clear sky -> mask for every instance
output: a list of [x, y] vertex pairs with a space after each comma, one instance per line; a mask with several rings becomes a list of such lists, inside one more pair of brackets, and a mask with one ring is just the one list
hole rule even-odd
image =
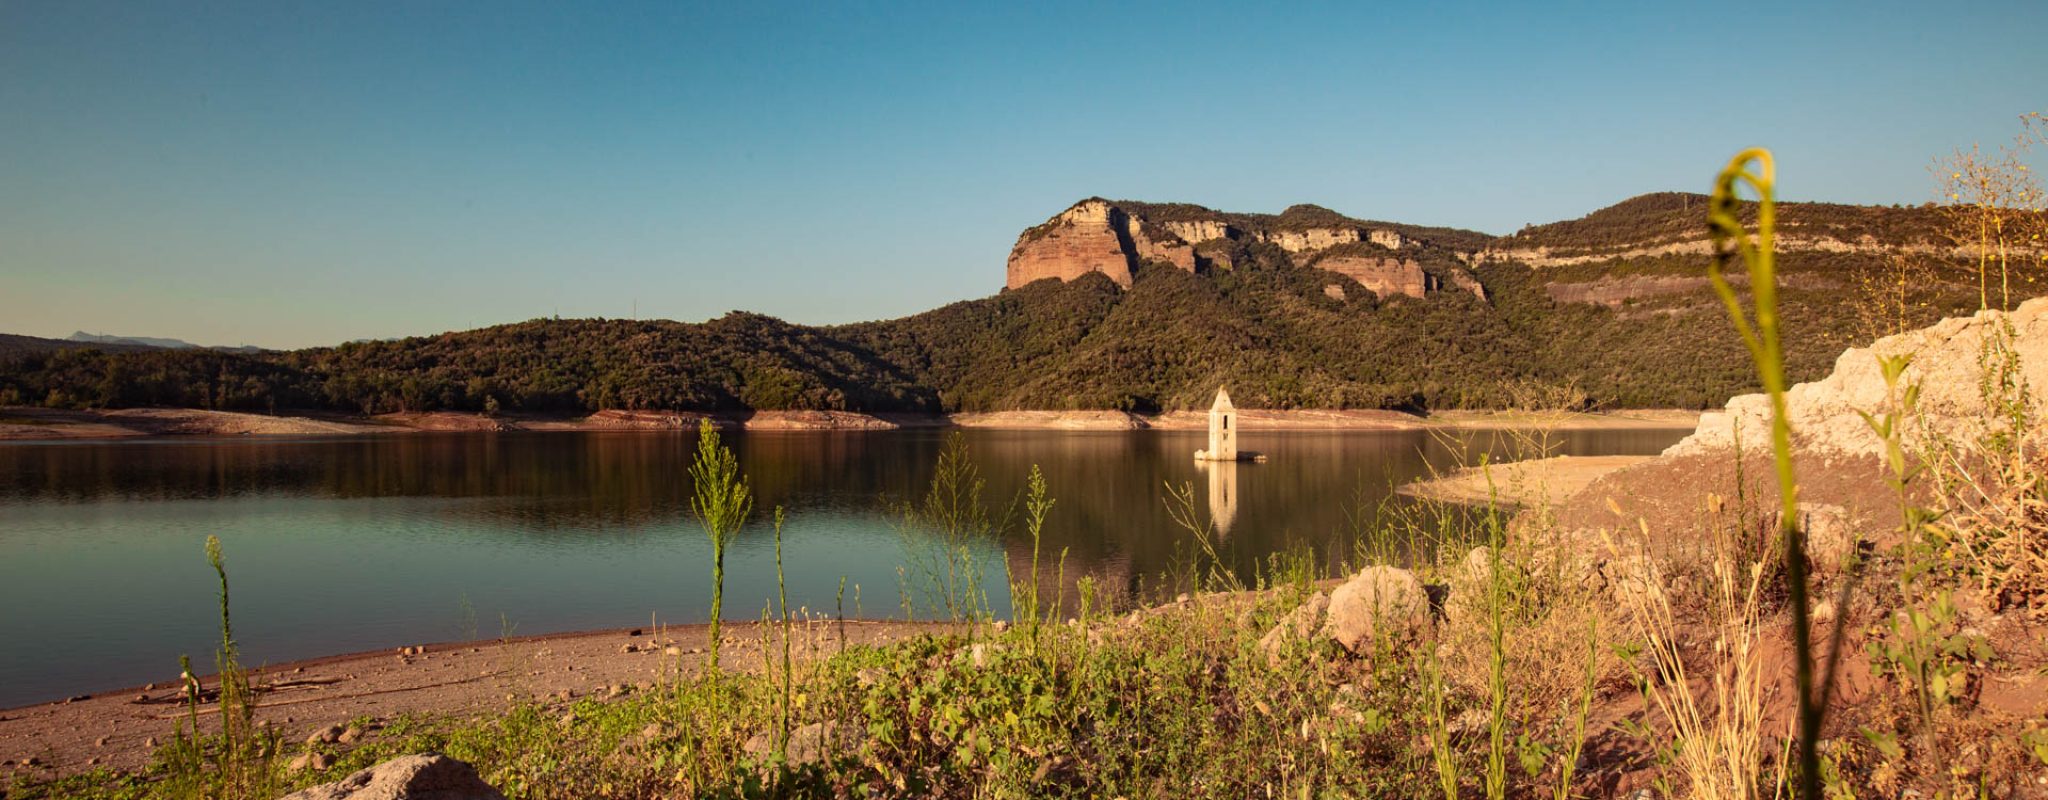
[[1270, 212], [1308, 201], [1362, 217], [1510, 232], [1524, 224], [1571, 218], [1647, 190], [1702, 190], [1720, 162], [1743, 145], [1775, 148], [1785, 198], [1911, 204], [1933, 198], [1929, 161], [1957, 146], [2006, 141], [2022, 112], [2048, 110], [2048, 3], [1496, 3], [1331, 4], [853, 3], [188, 2], [0, 0], [0, 332], [63, 337], [75, 330], [284, 347], [437, 332], [554, 315], [704, 319], [742, 308], [811, 324], [893, 317], [997, 291], [1015, 234], [1091, 194]]

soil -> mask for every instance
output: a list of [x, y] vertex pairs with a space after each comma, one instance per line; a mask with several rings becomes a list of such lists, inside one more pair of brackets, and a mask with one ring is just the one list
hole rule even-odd
[[[258, 724], [270, 726], [295, 743], [310, 733], [360, 717], [387, 719], [413, 713], [480, 715], [502, 712], [509, 701], [534, 700], [564, 705], [580, 697], [648, 690], [681, 670], [694, 671], [705, 665], [706, 625], [621, 629], [401, 648], [268, 666], [255, 671], [251, 681], [259, 687]], [[131, 770], [146, 765], [157, 743], [167, 742], [188, 712], [175, 674], [161, 682], [0, 711], [0, 786], [15, 777], [47, 779], [100, 767]], [[882, 644], [951, 629], [946, 623], [852, 621], [799, 623], [794, 655], [801, 659], [825, 658], [845, 646]], [[756, 622], [725, 625], [721, 661], [727, 670], [760, 670], [764, 632]], [[201, 726], [211, 729], [214, 705], [201, 705]], [[211, 676], [200, 679], [209, 688], [216, 684]]]

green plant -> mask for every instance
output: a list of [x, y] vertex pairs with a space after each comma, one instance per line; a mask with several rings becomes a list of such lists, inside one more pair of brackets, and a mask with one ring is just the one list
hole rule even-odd
[[[1821, 799], [1819, 744], [1822, 724], [1833, 689], [1835, 653], [1831, 655], [1824, 679], [1816, 686], [1805, 540], [1798, 511], [1799, 484], [1793, 465], [1785, 396], [1787, 385], [1779, 316], [1775, 250], [1776, 225], [1774, 161], [1769, 151], [1756, 147], [1737, 154], [1717, 176], [1707, 215], [1715, 255], [1708, 276], [1755, 365], [1770, 404], [1773, 463], [1779, 490], [1779, 523], [1792, 623], [1800, 796], [1806, 800]], [[1746, 266], [1752, 309], [1747, 312], [1725, 274], [1728, 267], [1738, 259]], [[1736, 191], [1743, 186], [1756, 192], [1756, 233], [1753, 242], [1741, 219], [1742, 203]]]
[[712, 604], [710, 610], [708, 648], [710, 670], [716, 672], [720, 667], [719, 655], [726, 553], [728, 547], [752, 511], [752, 494], [747, 479], [740, 471], [736, 457], [730, 449], [723, 446], [715, 426], [707, 419], [700, 423], [695, 459], [689, 471], [693, 482], [692, 508], [705, 532], [712, 548]]
[[1040, 592], [1040, 566], [1042, 535], [1047, 516], [1056, 501], [1049, 494], [1042, 471], [1034, 463], [1028, 475], [1025, 502], [1025, 530], [1032, 544], [1029, 574], [1024, 584], [1018, 587], [1013, 580], [1012, 595], [1015, 606], [1013, 616], [1017, 617], [1025, 627], [1035, 653], [1044, 621]]
[[990, 616], [990, 606], [984, 586], [984, 568], [977, 555], [1010, 525], [1015, 503], [999, 515], [991, 515], [983, 497], [987, 485], [971, 456], [965, 437], [958, 431], [949, 434], [937, 459], [932, 480], [923, 499], [899, 507], [897, 527], [907, 566], [899, 568], [899, 582], [906, 619], [913, 618], [919, 598], [951, 621], [979, 621]]
[[1227, 591], [1243, 591], [1243, 581], [1223, 561], [1216, 548], [1215, 530], [1211, 521], [1200, 505], [1192, 482], [1184, 482], [1178, 487], [1169, 482], [1165, 485], [1166, 493], [1163, 499], [1169, 515], [1176, 525], [1189, 532], [1194, 543], [1196, 563], [1189, 566], [1195, 590], [1221, 589]]

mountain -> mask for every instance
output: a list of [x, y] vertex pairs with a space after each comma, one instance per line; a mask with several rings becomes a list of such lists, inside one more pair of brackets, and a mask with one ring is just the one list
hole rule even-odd
[[10, 334], [0, 334], [0, 359], [32, 354], [47, 353], [64, 350], [94, 349], [124, 352], [138, 350], [155, 349], [147, 346], [118, 343], [90, 343], [67, 339], [56, 339]]
[[[1587, 406], [1707, 408], [1756, 387], [1749, 359], [1705, 277], [1704, 196], [1662, 192], [1637, 197], [1574, 220], [1529, 227], [1510, 236], [1355, 219], [1313, 205], [1273, 214], [1225, 213], [1192, 205], [1085, 199], [1020, 234], [1010, 255], [1004, 291], [898, 319], [818, 328], [740, 312], [706, 322], [545, 319], [446, 334], [278, 353], [95, 346], [0, 348], [0, 404], [71, 406], [171, 405], [216, 408], [322, 408], [367, 413], [448, 409], [576, 413], [607, 409], [940, 411], [1020, 409], [1120, 409], [1144, 412], [1202, 408], [1221, 384], [1245, 407], [1406, 408], [1506, 407], [1532, 395], [1582, 395]], [[1841, 351], [1903, 321], [1916, 325], [1977, 308], [1976, 274], [1951, 256], [1939, 210], [1788, 202], [1781, 205], [1781, 305], [1791, 379], [1823, 375]], [[1902, 257], [1919, 266], [1901, 281]]]
[[177, 339], [163, 338], [118, 336], [99, 334], [90, 334], [80, 331], [67, 337], [68, 341], [96, 344], [115, 344], [174, 349], [195, 348], [199, 346]]
[[266, 352], [265, 348], [253, 346], [203, 346], [177, 339], [96, 334], [90, 334], [80, 331], [68, 336], [66, 341], [98, 345], [119, 345], [139, 347], [170, 349], [185, 349], [202, 348], [229, 352], [250, 353], [259, 353]]

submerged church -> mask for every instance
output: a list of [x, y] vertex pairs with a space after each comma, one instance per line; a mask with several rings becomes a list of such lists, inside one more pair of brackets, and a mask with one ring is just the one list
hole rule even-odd
[[1238, 450], [1237, 443], [1238, 422], [1236, 410], [1230, 399], [1226, 389], [1220, 388], [1209, 412], [1208, 447], [1195, 453], [1196, 461], [1263, 461], [1264, 457], [1258, 453]]

